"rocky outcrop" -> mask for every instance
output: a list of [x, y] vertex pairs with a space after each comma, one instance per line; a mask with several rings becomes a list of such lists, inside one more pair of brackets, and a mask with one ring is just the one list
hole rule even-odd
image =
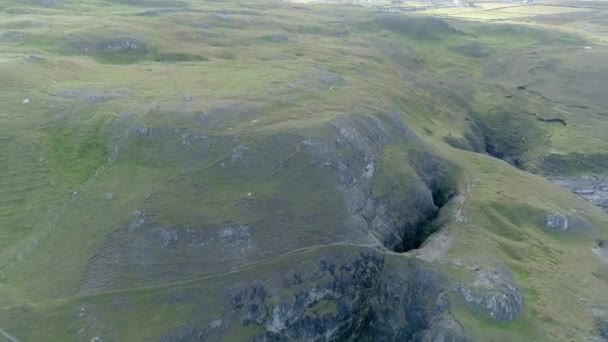
[[593, 341], [602, 342], [608, 341], [608, 314], [605, 308], [597, 307], [593, 307], [591, 311], [595, 323], [596, 337]]
[[[404, 125], [397, 113], [391, 113], [385, 121], [365, 116], [355, 120], [340, 117], [335, 123], [337, 136], [336, 141], [328, 151], [338, 151], [333, 153], [341, 158], [337, 160], [339, 183], [345, 195], [351, 226], [360, 226], [367, 230], [387, 248], [397, 252], [404, 252], [419, 246], [429, 224], [438, 214], [439, 209], [455, 191], [448, 170], [448, 165], [429, 151], [423, 149], [424, 145], [415, 134]], [[404, 140], [413, 148], [390, 157], [390, 162], [382, 159], [383, 148], [399, 142]], [[406, 182], [392, 186], [384, 193], [373, 193], [379, 179], [397, 183], [402, 182], [403, 178], [407, 178]], [[392, 162], [397, 165], [393, 171]]]
[[569, 226], [569, 221], [568, 217], [565, 216], [560, 214], [548, 214], [545, 218], [545, 226], [551, 229], [560, 230], [560, 231], [564, 231], [568, 230]]
[[520, 289], [516, 284], [508, 268], [503, 265], [496, 265], [487, 269], [476, 269], [473, 282], [459, 287], [458, 291], [466, 304], [471, 310], [480, 312], [497, 322], [509, 321], [517, 318], [523, 309], [523, 296]]
[[[428, 341], [440, 339], [464, 340], [462, 329], [449, 312], [449, 303], [444, 295], [446, 279], [423, 261], [406, 256], [384, 253], [388, 251], [403, 252], [418, 247], [430, 233], [427, 228], [454, 191], [449, 165], [437, 156], [405, 124], [398, 113], [340, 116], [322, 129], [323, 134], [305, 136], [293, 133], [251, 138], [212, 135], [194, 128], [150, 127], [138, 121], [126, 129], [128, 136], [138, 146], [157, 147], [155, 154], [138, 153], [133, 157], [153, 167], [170, 162], [213, 173], [220, 184], [232, 182], [235, 174], [245, 180], [241, 195], [231, 208], [240, 219], [219, 223], [197, 211], [186, 212], [187, 201], [180, 202], [181, 215], [169, 223], [160, 219], [167, 196], [162, 190], [149, 194], [141, 212], [134, 213], [127, 223], [107, 235], [89, 264], [79, 291], [88, 294], [106, 290], [119, 290], [126, 280], [133, 286], [146, 286], [230, 272], [236, 272], [296, 250], [336, 245], [349, 247], [340, 251], [330, 250], [315, 260], [303, 259], [304, 265], [315, 264], [314, 268], [290, 267], [276, 277], [240, 282], [226, 291], [224, 317], [185, 326], [166, 333], [162, 341], [196, 340], [202, 338], [217, 339], [223, 332], [248, 326], [264, 331], [255, 338], [261, 341], [355, 339], [368, 342], [375, 339]], [[191, 114], [209, 129], [215, 129], [231, 117], [254, 119], [257, 111], [231, 104], [223, 109]], [[177, 192], [187, 192], [187, 198], [202, 200], [209, 185], [196, 183], [195, 173], [186, 177], [175, 176], [165, 186], [171, 190], [170, 198], [175, 198]], [[260, 184], [272, 174], [273, 187], [280, 190], [270, 195], [260, 195], [246, 187]], [[182, 292], [164, 296], [161, 302], [180, 303], [195, 300], [195, 293]], [[303, 169], [307, 179], [325, 183], [321, 186], [298, 188], [295, 180], [287, 177], [298, 177]], [[340, 76], [316, 78], [315, 82], [339, 84]], [[307, 205], [293, 206], [304, 197]], [[315, 201], [320, 202], [308, 211], [307, 206]], [[259, 215], [270, 209], [273, 215]]]
[[466, 341], [461, 328], [449, 312], [449, 306], [445, 298], [444, 280], [438, 272], [417, 260], [384, 255], [369, 249], [351, 255], [346, 249], [339, 252], [328, 250], [316, 260], [316, 266], [307, 272], [286, 272], [271, 279], [263, 279], [235, 285], [226, 290], [227, 316], [202, 327], [188, 326], [166, 333], [160, 341], [181, 341], [189, 339], [219, 339], [225, 331], [252, 326], [263, 332], [253, 337], [252, 341], [319, 341], [342, 340], [372, 341], [376, 340], [437, 341], [441, 338], [452, 341]]
[[599, 207], [608, 213], [608, 179], [595, 176], [585, 176], [581, 177], [553, 177], [548, 179], [556, 184], [566, 188], [578, 196]]

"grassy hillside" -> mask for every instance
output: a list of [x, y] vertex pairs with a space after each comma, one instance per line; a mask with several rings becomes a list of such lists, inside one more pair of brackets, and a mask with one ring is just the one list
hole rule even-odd
[[[541, 177], [549, 175], [608, 175], [607, 47], [593, 36], [551, 27], [435, 18], [448, 9], [430, 9], [412, 16], [357, 6], [268, 2], [4, 0], [0, 2], [0, 175], [0, 331], [23, 341], [198, 340], [245, 340], [265, 336], [310, 340], [317, 330], [353, 331], [360, 334], [390, 330], [363, 314], [380, 317], [389, 304], [375, 295], [403, 291], [393, 301], [403, 303], [404, 314], [386, 314], [407, 331], [396, 337], [416, 339], [418, 326], [429, 327], [440, 298], [449, 298], [448, 312], [462, 325], [463, 334], [475, 340], [517, 341], [526, 340], [566, 341], [605, 337], [607, 264], [608, 216], [598, 208]], [[495, 319], [498, 308], [468, 301], [466, 291], [495, 276], [520, 290], [523, 304], [505, 303], [505, 319]], [[362, 316], [348, 327], [345, 316]], [[491, 281], [490, 292], [503, 289]], [[426, 318], [411, 313], [430, 312]]]

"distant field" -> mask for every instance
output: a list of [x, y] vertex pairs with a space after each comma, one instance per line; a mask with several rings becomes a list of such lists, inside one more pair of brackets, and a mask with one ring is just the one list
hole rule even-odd
[[431, 9], [417, 12], [419, 14], [445, 16], [476, 20], [503, 20], [536, 16], [543, 15], [548, 15], [581, 12], [586, 12], [590, 9], [582, 8], [577, 8], [557, 6], [535, 5], [516, 5], [497, 3], [483, 3], [472, 7], [444, 7], [435, 9]]
[[463, 7], [451, 7], [447, 8], [440, 8], [417, 12], [418, 14], [429, 15], [434, 15], [467, 19], [480, 20], [500, 20], [527, 17], [530, 15], [518, 13], [507, 13], [496, 10], [487, 10]]
[[581, 34], [598, 42], [604, 42], [608, 40], [608, 1], [599, 0], [595, 1], [547, 0], [532, 4], [522, 4], [521, 1], [507, 2], [492, 1], [474, 2], [474, 6], [468, 7], [453, 6], [448, 2], [439, 4], [429, 1], [405, 1], [401, 2], [381, 1], [335, 1], [313, 0], [293, 0], [297, 3], [319, 3], [332, 4], [341, 3], [374, 7], [381, 11], [412, 13], [419, 15], [424, 15], [487, 22], [507, 22], [539, 26], [549, 26], [554, 29]]

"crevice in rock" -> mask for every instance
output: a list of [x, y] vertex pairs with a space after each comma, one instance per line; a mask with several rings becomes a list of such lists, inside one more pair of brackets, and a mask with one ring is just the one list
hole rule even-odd
[[455, 197], [456, 191], [452, 188], [447, 188], [439, 187], [432, 191], [433, 204], [435, 209], [427, 215], [424, 219], [420, 221], [412, 228], [414, 232], [413, 239], [404, 239], [402, 244], [392, 250], [399, 253], [405, 253], [420, 248], [431, 235], [441, 229], [441, 225], [437, 220], [441, 213], [441, 211], [449, 202], [449, 201]]
[[557, 123], [561, 124], [565, 127], [567, 127], [567, 123], [564, 119], [560, 118], [544, 118], [535, 113], [525, 112], [525, 114], [532, 116], [538, 121], [546, 123]]
[[484, 152], [489, 155], [495, 158], [500, 159], [510, 164], [519, 169], [522, 169], [522, 164], [519, 158], [520, 157], [507, 155], [500, 150], [496, 144], [486, 137], [484, 140]]
[[567, 127], [567, 125], [566, 121], [560, 118], [550, 118], [546, 119], [535, 115], [537, 120], [542, 122], [549, 123], [558, 123], [562, 124], [565, 127]]

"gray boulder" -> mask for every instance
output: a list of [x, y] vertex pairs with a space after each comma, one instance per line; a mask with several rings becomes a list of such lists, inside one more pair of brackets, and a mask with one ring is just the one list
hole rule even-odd
[[473, 311], [477, 311], [483, 313], [493, 320], [498, 322], [515, 320], [522, 311], [524, 306], [523, 297], [521, 291], [513, 279], [511, 273], [507, 267], [503, 265], [498, 265], [489, 269], [480, 269], [475, 272], [474, 280], [469, 284], [459, 287], [459, 292], [468, 307]]
[[560, 214], [548, 214], [545, 218], [545, 226], [551, 229], [560, 230], [560, 231], [564, 231], [568, 230], [569, 226], [569, 222], [568, 217], [565, 216]]
[[544, 218], [544, 227], [550, 230], [555, 231], [563, 232], [572, 231], [590, 231], [594, 228], [587, 222], [573, 215], [568, 215], [560, 213], [555, 212], [546, 214]]

